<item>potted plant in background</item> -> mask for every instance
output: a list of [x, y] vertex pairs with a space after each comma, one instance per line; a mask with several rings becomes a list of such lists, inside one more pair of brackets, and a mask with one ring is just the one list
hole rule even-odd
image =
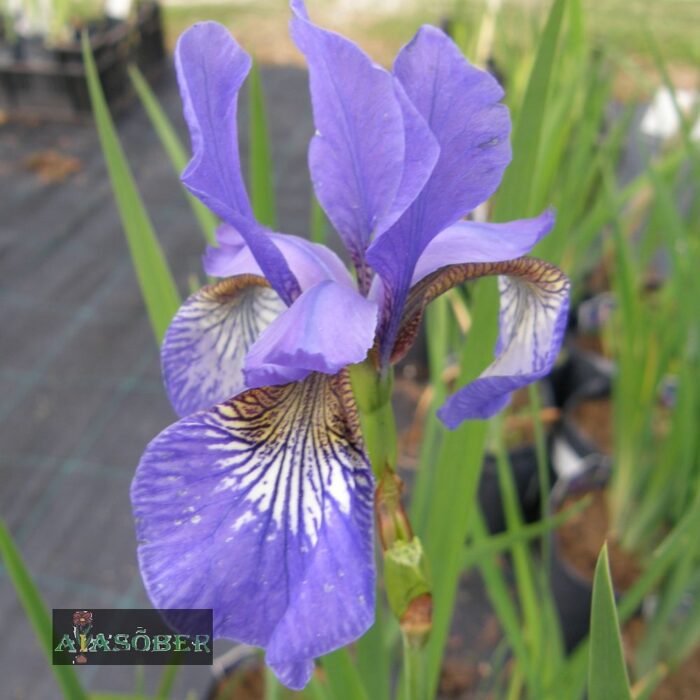
[[[612, 575], [618, 594], [624, 593], [649, 568], [653, 553], [696, 506], [700, 473], [696, 428], [700, 415], [697, 386], [699, 325], [691, 300], [698, 291], [695, 272], [699, 259], [691, 221], [667, 206], [681, 174], [676, 170], [663, 177], [652, 171], [655, 193], [649, 204], [648, 227], [635, 239], [620, 228], [613, 230], [611, 244], [616, 273], [612, 285], [616, 305], [605, 326], [613, 361], [612, 390], [599, 383], [596, 391], [571, 396], [564, 410], [564, 427], [575, 452], [572, 430], [582, 448], [578, 453], [582, 464], [590, 468], [559, 484], [554, 505], [571, 504], [588, 492], [593, 501], [589, 507], [570, 520], [556, 535], [553, 581], [567, 646], [573, 649], [587, 633], [595, 558], [604, 539], [609, 541]], [[682, 626], [689, 639], [698, 633], [690, 620], [676, 620], [680, 604], [698, 585], [691, 570], [697, 554], [691, 550], [686, 563], [669, 573], [669, 581], [656, 594], [657, 605], [644, 608], [652, 614], [648, 624], [656, 630], [639, 644], [639, 673], [647, 673], [663, 652], [661, 628]], [[650, 287], [647, 283], [651, 252], [661, 247], [672, 252], [671, 273], [663, 285]], [[602, 415], [608, 431], [596, 431]], [[587, 403], [587, 412], [573, 412]]]
[[157, 78], [165, 58], [160, 11], [157, 1], [135, 2], [131, 0], [57, 0], [49, 4], [39, 0], [32, 0], [28, 3], [10, 2], [5, 15], [5, 28], [0, 55], [0, 77], [3, 91], [1, 104], [9, 116], [57, 119], [73, 118], [89, 112], [89, 100], [86, 86], [85, 71], [80, 45], [80, 36], [83, 31], [88, 35], [108, 101], [115, 109], [128, 103], [133, 93], [126, 69], [129, 63], [136, 63], [148, 78]]

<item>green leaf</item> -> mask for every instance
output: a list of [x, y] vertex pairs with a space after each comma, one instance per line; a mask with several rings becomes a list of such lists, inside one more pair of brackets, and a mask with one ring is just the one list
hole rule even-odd
[[[476, 420], [466, 422], [454, 431], [442, 431], [442, 442], [433, 463], [434, 472], [426, 509], [426, 517], [418, 533], [424, 544], [433, 577], [433, 596], [434, 604], [432, 633], [425, 652], [426, 697], [435, 697], [445, 646], [449, 633], [463, 558], [462, 554], [471, 515], [474, 508], [481, 471], [488, 423]], [[455, 386], [462, 386], [476, 377], [491, 360], [497, 335], [498, 293], [493, 279], [481, 279], [473, 285], [472, 326], [460, 358], [460, 374]]]
[[321, 662], [326, 672], [334, 700], [369, 700], [365, 687], [356, 667], [351, 659], [347, 648], [342, 648], [321, 658]]
[[273, 229], [276, 227], [275, 201], [273, 178], [273, 171], [270, 150], [265, 103], [259, 71], [257, 63], [253, 63], [249, 78], [249, 118], [250, 162], [249, 169], [252, 205], [256, 218], [263, 224]]
[[378, 584], [377, 589], [375, 621], [371, 628], [357, 641], [356, 645], [358, 671], [369, 696], [372, 700], [389, 700], [391, 676], [390, 661], [383, 634], [385, 626], [388, 621], [383, 606], [383, 592]]
[[84, 62], [92, 107], [100, 140], [137, 277], [154, 333], [159, 344], [180, 303], [180, 298], [169, 267], [160, 246], [151, 222], [135, 184], [133, 177], [115, 130], [99, 79], [87, 34], [83, 33], [82, 41]]
[[310, 233], [310, 240], [315, 243], [325, 244], [328, 230], [328, 224], [326, 216], [317, 199], [314, 193], [312, 193], [311, 200]]
[[501, 221], [522, 217], [531, 214], [531, 193], [535, 177], [539, 149], [550, 86], [550, 82], [562, 20], [567, 0], [555, 0], [551, 10], [540, 41], [537, 54], [514, 131], [513, 142], [513, 159], [505, 174], [496, 199], [495, 217]]
[[[128, 66], [129, 76], [157, 135], [173, 166], [175, 173], [179, 176], [186, 166], [188, 161], [188, 155], [171, 122], [168, 118], [143, 75], [135, 65]], [[215, 240], [214, 232], [218, 224], [218, 218], [195, 197], [185, 190], [186, 197], [198, 222], [206, 241], [213, 244]]]
[[181, 668], [180, 656], [175, 652], [174, 652], [169, 664], [164, 669], [159, 683], [156, 695], [157, 700], [166, 700], [169, 698], [177, 676]]
[[38, 641], [49, 663], [64, 696], [70, 700], [87, 700], [87, 695], [82, 687], [72, 666], [58, 665], [52, 665], [52, 624], [48, 612], [38, 591], [4, 522], [0, 519], [0, 556], [14, 587], [18, 597], [33, 628]]
[[618, 618], [609, 567], [607, 543], [601, 551], [597, 562], [594, 579], [591, 618], [588, 687], [590, 700], [631, 700], [631, 692], [621, 642]]

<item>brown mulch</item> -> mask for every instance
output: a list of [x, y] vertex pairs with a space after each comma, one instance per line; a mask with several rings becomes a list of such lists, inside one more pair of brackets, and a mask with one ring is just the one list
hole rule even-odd
[[34, 173], [43, 183], [47, 184], [62, 183], [71, 176], [81, 171], [83, 167], [82, 161], [77, 158], [63, 154], [53, 149], [34, 152], [24, 159], [24, 168], [28, 171]]
[[[592, 581], [598, 556], [604, 543], [608, 542], [609, 555], [612, 579], [617, 591], [627, 591], [640, 575], [641, 571], [639, 564], [631, 554], [622, 549], [610, 534], [610, 523], [604, 491], [598, 490], [591, 494], [592, 499], [589, 507], [571, 517], [557, 530], [557, 539], [563, 560], [585, 579]], [[576, 495], [564, 500], [562, 510], [572, 505], [587, 494]]]

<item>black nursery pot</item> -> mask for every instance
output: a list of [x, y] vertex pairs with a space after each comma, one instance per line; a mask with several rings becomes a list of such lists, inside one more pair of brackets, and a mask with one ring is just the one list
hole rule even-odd
[[[550, 587], [560, 621], [564, 646], [567, 653], [572, 652], [589, 634], [593, 581], [586, 578], [578, 572], [563, 558], [556, 530], [550, 536], [551, 547], [550, 572]], [[551, 500], [552, 512], [556, 511], [571, 496], [579, 496], [603, 490], [609, 481], [610, 469], [609, 463], [592, 464], [581, 476], [568, 481], [559, 481], [553, 490]]]
[[[0, 101], [11, 117], [61, 120], [87, 117], [91, 111], [80, 39], [80, 30], [76, 31], [69, 42], [47, 49], [39, 39], [37, 48], [26, 40], [18, 41], [11, 50], [0, 45]], [[130, 103], [134, 94], [127, 70], [129, 63], [135, 62], [148, 78], [153, 79], [161, 70], [165, 61], [161, 15], [157, 1], [140, 4], [135, 23], [105, 17], [84, 27], [88, 35], [95, 63], [107, 102], [112, 110], [117, 110]]]
[[[113, 20], [105, 20], [88, 27], [93, 54], [107, 102], [112, 106], [118, 106], [128, 98], [130, 87], [126, 68], [130, 55], [132, 40], [130, 26], [126, 23]], [[54, 48], [55, 61], [61, 69], [64, 89], [75, 113], [86, 113], [91, 110], [80, 41], [76, 40], [72, 43]]]
[[150, 79], [154, 79], [160, 75], [164, 66], [166, 56], [162, 25], [161, 9], [157, 2], [147, 2], [139, 5], [137, 19], [137, 32], [138, 38], [135, 53], [136, 62], [139, 69]]
[[584, 435], [573, 420], [573, 409], [583, 402], [607, 398], [611, 397], [613, 368], [612, 363], [605, 358], [574, 348], [569, 348], [566, 360], [551, 373], [550, 382], [555, 405], [561, 409], [561, 416], [550, 438], [549, 449], [552, 466], [557, 479], [570, 480], [581, 476], [601, 462], [608, 463], [609, 459], [602, 451], [600, 446]]
[[578, 348], [569, 344], [566, 349], [566, 357], [564, 361], [553, 369], [549, 377], [554, 403], [558, 407], [562, 409], [570, 408], [574, 404], [583, 400], [601, 398], [610, 396], [614, 369], [614, 364], [605, 357]]

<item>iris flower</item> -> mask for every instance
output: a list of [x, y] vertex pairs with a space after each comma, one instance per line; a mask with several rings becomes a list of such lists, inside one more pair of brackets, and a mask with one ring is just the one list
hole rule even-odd
[[357, 275], [353, 276], [332, 250], [295, 236], [269, 231], [255, 219], [240, 169], [236, 125], [237, 97], [252, 62], [223, 26], [213, 23], [195, 24], [179, 38], [174, 59], [194, 154], [181, 178], [187, 188], [221, 218], [217, 247], [208, 248], [203, 261], [208, 274], [223, 279], [194, 293], [177, 312], [162, 345], [162, 364], [169, 398], [181, 418], [150, 442], [131, 485], [141, 572], [151, 600], [158, 608], [213, 608], [215, 634], [265, 648], [267, 663], [286, 686], [302, 689], [312, 674], [314, 659], [356, 639], [373, 624], [375, 604], [373, 537], [374, 478], [363, 443], [346, 367], [369, 359], [380, 374], [405, 355], [415, 336], [426, 304], [449, 288], [483, 275], [498, 275], [500, 290], [500, 334], [493, 363], [473, 382], [455, 392], [438, 412], [450, 429], [468, 418], [487, 418], [505, 406], [512, 391], [548, 373], [561, 343], [568, 305], [568, 281], [556, 267], [525, 256], [553, 224], [553, 214], [499, 224], [475, 223], [464, 218], [494, 193], [511, 158], [509, 115], [496, 79], [468, 63], [449, 37], [426, 25], [398, 55], [391, 72], [373, 63], [352, 41], [312, 24], [301, 0], [292, 0], [291, 35], [308, 62], [315, 131], [309, 147], [309, 166], [316, 195], [347, 250]]

